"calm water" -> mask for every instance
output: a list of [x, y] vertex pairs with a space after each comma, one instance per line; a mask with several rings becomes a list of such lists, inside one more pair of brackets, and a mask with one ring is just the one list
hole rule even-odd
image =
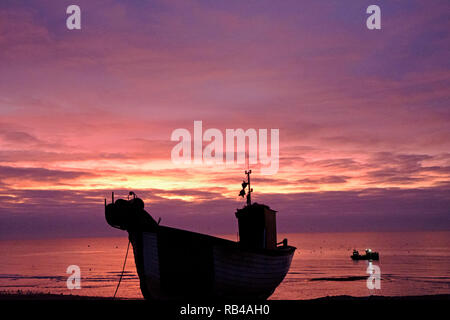
[[[298, 248], [296, 252], [288, 275], [270, 299], [306, 299], [337, 295], [367, 296], [371, 294], [384, 295], [411, 295], [450, 294], [450, 232], [408, 232], [406, 233], [315, 233], [279, 235], [279, 239], [288, 238], [290, 244]], [[124, 238], [96, 238], [16, 241], [0, 241], [0, 291], [31, 290], [29, 291], [111, 297], [113, 295], [122, 267], [128, 240]], [[367, 261], [354, 262], [349, 258], [353, 248], [361, 250], [369, 247], [380, 252], [380, 261], [376, 263], [381, 269], [381, 289], [369, 291], [366, 286], [366, 280], [357, 277], [366, 276]], [[135, 298], [142, 298], [135, 269], [133, 253], [130, 247], [125, 274], [118, 292], [118, 297]], [[66, 286], [67, 275], [66, 270], [69, 265], [78, 265], [81, 269], [82, 281], [80, 290], [68, 290]], [[235, 240], [235, 236], [225, 237]], [[346, 281], [335, 281], [339, 279]]]

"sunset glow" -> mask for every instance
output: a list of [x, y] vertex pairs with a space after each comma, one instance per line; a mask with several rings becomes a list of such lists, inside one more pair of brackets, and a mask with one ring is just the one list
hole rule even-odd
[[[39, 216], [77, 224], [75, 216], [81, 213], [102, 219], [102, 200], [113, 191], [126, 195], [126, 190], [140, 192], [145, 201], [159, 210], [156, 214], [171, 222], [185, 217], [193, 229], [209, 228], [216, 216], [228, 211], [227, 226], [234, 225], [233, 211], [243, 203], [238, 194], [246, 166], [175, 165], [171, 160], [171, 150], [176, 143], [170, 140], [171, 132], [179, 127], [193, 131], [194, 120], [202, 120], [204, 128], [269, 128], [280, 129], [279, 169], [277, 175], [260, 175], [256, 165], [253, 183], [256, 201], [262, 199], [285, 216], [281, 228], [302, 222], [301, 212], [312, 216], [331, 207], [327, 202], [307, 213], [304, 197], [328, 197], [339, 191], [341, 201], [346, 197], [385, 194], [353, 210], [360, 212], [384, 201], [400, 204], [399, 198], [431, 204], [415, 211], [406, 206], [392, 210], [400, 216], [418, 220], [416, 224], [405, 223], [409, 229], [420, 228], [424, 223], [419, 211], [428, 211], [430, 221], [424, 229], [448, 228], [450, 174], [449, 49], [449, 14], [437, 6], [428, 6], [426, 1], [411, 1], [407, 8], [396, 2], [383, 4], [383, 28], [379, 33], [366, 30], [364, 22], [364, 9], [370, 2], [360, 1], [343, 9], [340, 1], [318, 1], [248, 2], [244, 7], [240, 1], [215, 2], [197, 1], [108, 1], [77, 1], [85, 13], [82, 31], [68, 31], [65, 26], [64, 4], [5, 1], [0, 4], [0, 215], [3, 236], [8, 237], [17, 231], [32, 236], [31, 226], [23, 229], [20, 221]], [[400, 227], [401, 223], [386, 221], [385, 229]], [[328, 214], [337, 218], [341, 213], [332, 211]], [[12, 215], [22, 217], [13, 223]], [[321, 223], [311, 222], [317, 230]], [[450, 8], [447, 1], [440, 6]]]

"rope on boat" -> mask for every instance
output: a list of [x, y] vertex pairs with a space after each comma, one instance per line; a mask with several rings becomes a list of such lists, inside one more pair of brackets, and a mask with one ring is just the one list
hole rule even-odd
[[125, 257], [123, 265], [123, 267], [119, 281], [114, 294], [113, 299], [115, 299], [116, 295], [120, 285], [124, 272], [126, 264], [128, 254], [129, 250], [130, 244], [131, 241], [129, 240]]

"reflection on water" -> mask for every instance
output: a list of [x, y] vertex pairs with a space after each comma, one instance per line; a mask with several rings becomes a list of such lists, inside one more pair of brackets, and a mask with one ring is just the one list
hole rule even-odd
[[[270, 299], [307, 299], [327, 296], [342, 295], [360, 296], [375, 295], [393, 296], [398, 295], [418, 295], [450, 293], [450, 272], [448, 266], [450, 262], [450, 232], [405, 232], [402, 233], [322, 233], [285, 235], [298, 248], [289, 273], [284, 281], [276, 290]], [[349, 258], [354, 248], [361, 250], [370, 248], [380, 253], [380, 260], [372, 263], [380, 267], [381, 275], [381, 290], [369, 290], [366, 284], [368, 261], [354, 261]]]
[[[80, 239], [32, 240], [22, 241], [0, 241], [0, 253], [2, 260], [0, 267], [0, 290], [28, 290], [42, 292], [112, 297], [121, 272], [125, 253], [128, 242], [128, 238], [82, 238]], [[135, 271], [134, 259], [131, 249], [118, 295], [122, 297], [141, 298], [139, 287], [139, 281]], [[81, 270], [81, 290], [68, 290], [66, 284], [67, 277], [66, 270], [69, 265], [78, 265]]]
[[[308, 299], [326, 296], [342, 295], [365, 296], [373, 294], [390, 296], [397, 295], [450, 294], [450, 232], [406, 232], [404, 233], [312, 233], [279, 235], [279, 239], [288, 238], [290, 244], [297, 247], [290, 271], [285, 279], [270, 299]], [[0, 241], [0, 254], [2, 261], [0, 268], [0, 290], [28, 290], [42, 292], [112, 297], [120, 275], [128, 240], [124, 238], [96, 238], [20, 241]], [[372, 263], [379, 266], [381, 271], [381, 290], [369, 290], [366, 285], [368, 261], [351, 261], [350, 256], [354, 248], [361, 251], [368, 247], [380, 252], [380, 261]], [[131, 249], [118, 295], [118, 297], [142, 298]], [[81, 269], [81, 290], [68, 290], [66, 286], [67, 275], [66, 268], [70, 265], [78, 265]], [[225, 237], [235, 241], [235, 235]]]

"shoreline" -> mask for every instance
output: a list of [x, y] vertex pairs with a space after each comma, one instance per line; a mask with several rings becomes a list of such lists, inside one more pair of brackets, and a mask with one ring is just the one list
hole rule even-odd
[[[74, 295], [30, 292], [0, 292], [0, 301], [140, 301], [145, 302], [145, 299], [119, 298], [88, 296]], [[377, 295], [358, 297], [344, 295], [334, 296], [329, 296], [311, 299], [299, 300], [265, 300], [269, 303], [276, 303], [280, 301], [317, 302], [362, 301], [419, 301], [424, 300], [428, 301], [437, 300], [450, 300], [450, 294], [435, 294], [431, 295], [409, 296], [381, 296]]]

